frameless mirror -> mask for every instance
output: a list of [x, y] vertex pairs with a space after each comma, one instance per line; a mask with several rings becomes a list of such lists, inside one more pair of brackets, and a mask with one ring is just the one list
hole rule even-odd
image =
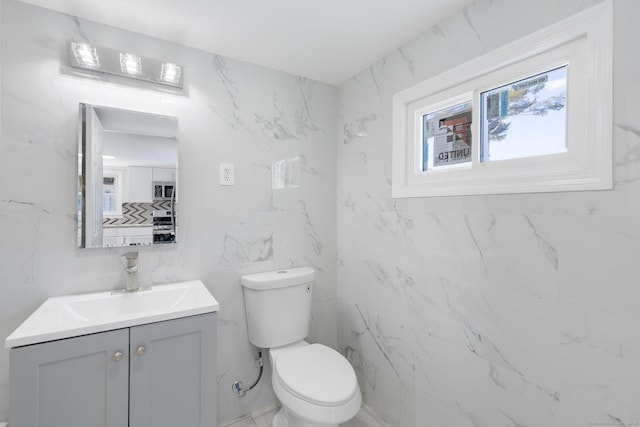
[[173, 117], [112, 108], [81, 103], [79, 111], [80, 131], [78, 155], [78, 196], [77, 200], [78, 222], [78, 248], [95, 248], [175, 243], [177, 231], [177, 206], [178, 200], [177, 181], [178, 159], [178, 119]]

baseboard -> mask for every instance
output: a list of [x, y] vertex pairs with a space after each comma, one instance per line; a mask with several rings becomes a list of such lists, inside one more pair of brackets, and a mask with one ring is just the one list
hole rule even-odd
[[392, 427], [385, 421], [374, 411], [368, 406], [366, 404], [362, 403], [361, 407], [361, 411], [365, 412], [365, 413], [377, 422], [382, 427]]
[[[252, 411], [249, 413], [233, 419], [225, 421], [221, 424], [221, 427], [227, 427], [243, 421], [252, 419], [257, 418], [267, 413], [272, 412], [276, 412], [280, 407], [279, 405], [273, 404]], [[0, 425], [0, 427], [6, 427], [1, 425]]]

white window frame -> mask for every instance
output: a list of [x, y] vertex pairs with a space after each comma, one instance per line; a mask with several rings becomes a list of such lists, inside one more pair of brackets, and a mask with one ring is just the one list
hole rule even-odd
[[[119, 169], [104, 169], [103, 174], [103, 179], [106, 177], [111, 177], [115, 178], [115, 182], [116, 192], [115, 196], [116, 200], [116, 209], [112, 211], [103, 210], [103, 217], [107, 217], [116, 218], [123, 216], [122, 208], [123, 198], [123, 181], [124, 171]], [[100, 197], [104, 197], [104, 193], [102, 193]]]
[[[392, 198], [517, 193], [598, 190], [613, 189], [612, 98], [613, 75], [612, 70], [613, 9], [611, 0], [608, 0], [578, 14], [396, 94], [393, 101], [393, 171]], [[560, 67], [568, 65], [567, 82], [567, 153], [484, 162], [480, 162], [480, 93]], [[472, 100], [472, 163], [464, 167], [422, 171], [422, 116], [468, 100]]]

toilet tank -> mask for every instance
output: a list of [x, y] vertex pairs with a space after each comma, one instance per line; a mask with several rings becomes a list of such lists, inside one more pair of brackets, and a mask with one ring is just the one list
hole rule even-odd
[[271, 348], [286, 345], [303, 339], [308, 335], [311, 310], [312, 287], [314, 276], [314, 270], [309, 267], [301, 267], [246, 275], [241, 277], [241, 283], [243, 287], [249, 338], [250, 342], [260, 348]]

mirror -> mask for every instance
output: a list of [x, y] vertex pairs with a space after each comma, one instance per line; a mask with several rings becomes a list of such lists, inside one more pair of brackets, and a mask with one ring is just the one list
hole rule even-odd
[[178, 153], [178, 119], [173, 117], [119, 109], [80, 103], [80, 133], [78, 155], [78, 248], [95, 248], [175, 243], [177, 232], [177, 213], [178, 193], [177, 189]]

